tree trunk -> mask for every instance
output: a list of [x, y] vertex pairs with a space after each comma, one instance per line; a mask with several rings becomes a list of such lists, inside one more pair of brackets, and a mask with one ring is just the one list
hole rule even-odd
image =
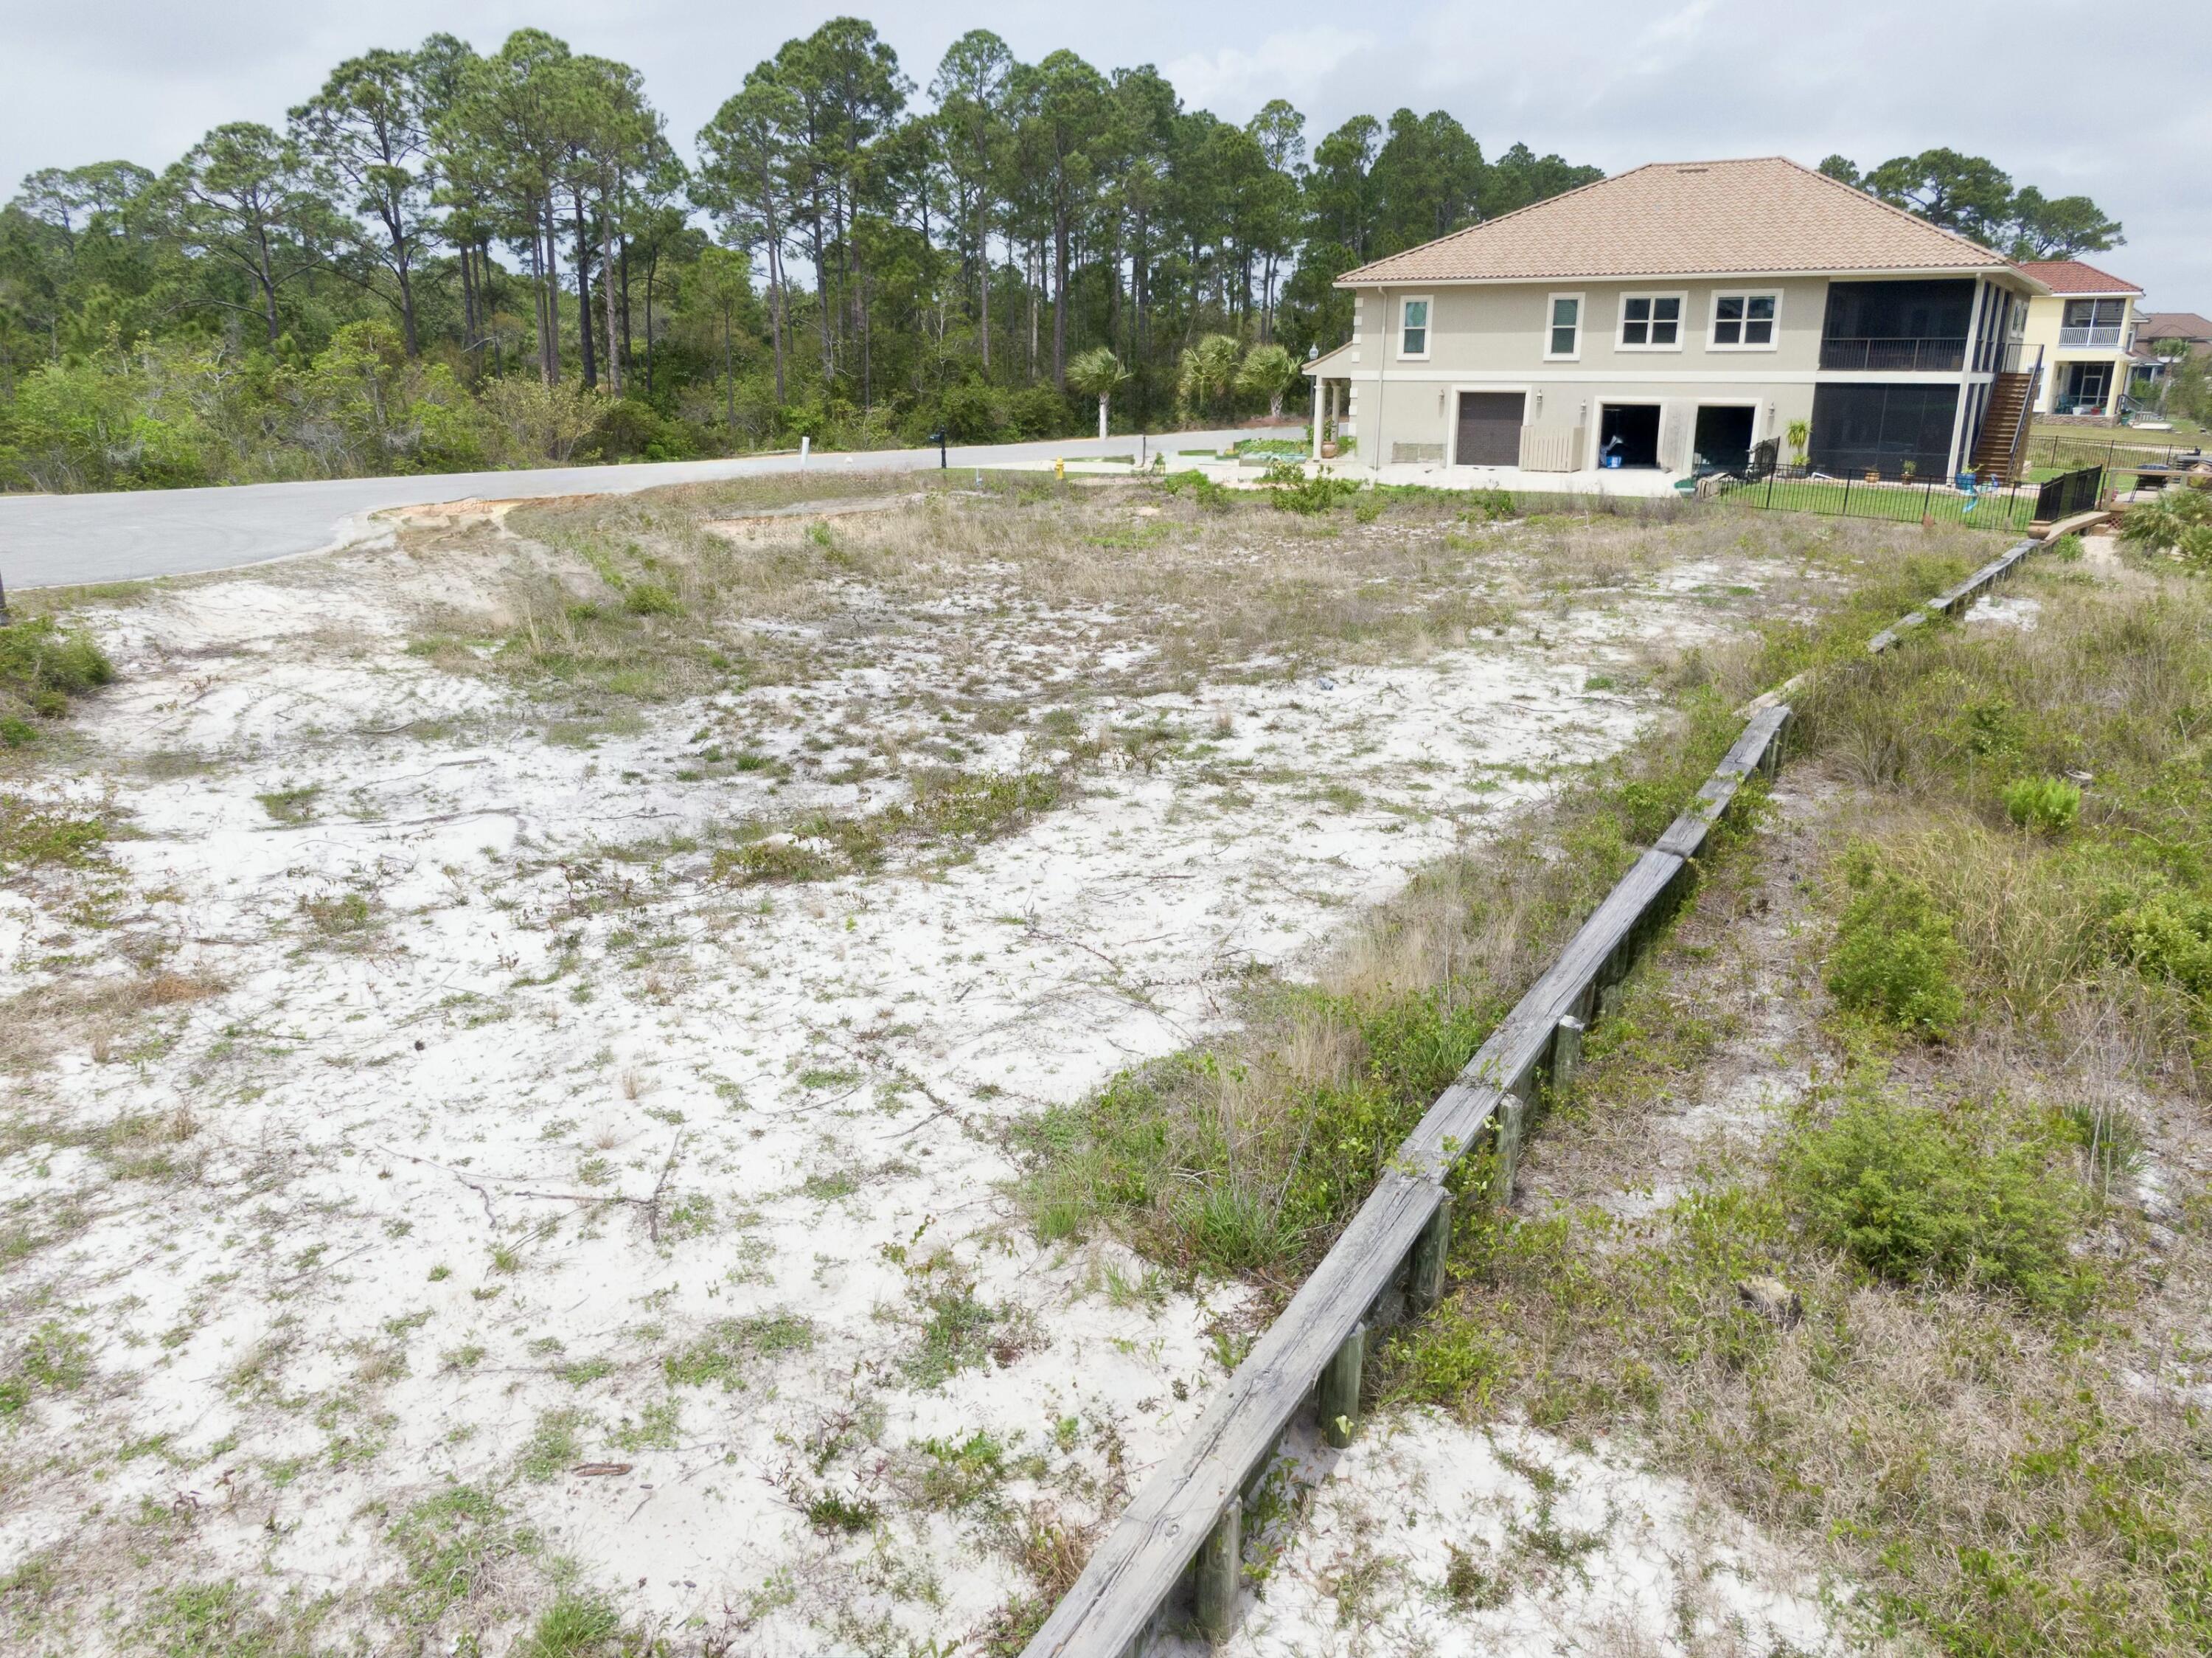
[[592, 302], [590, 244], [580, 191], [573, 191], [572, 198], [575, 245], [574, 261], [578, 287], [577, 300], [582, 379], [586, 388], [596, 389], [599, 379]]
[[411, 273], [406, 253], [404, 238], [395, 235], [393, 241], [397, 276], [400, 291], [404, 345], [406, 356], [412, 360], [419, 355], [416, 324], [411, 283]]
[[1098, 398], [1098, 437], [1103, 442], [1109, 436], [1109, 393], [1102, 392]]
[[991, 332], [990, 302], [993, 273], [988, 248], [989, 235], [987, 218], [979, 212], [981, 278], [980, 335], [981, 367], [986, 381], [989, 380]]
[[1055, 388], [1065, 391], [1065, 358], [1069, 235], [1066, 212], [1063, 209], [1055, 214], [1054, 237], [1053, 361], [1053, 379]]
[[657, 241], [646, 263], [644, 350], [645, 390], [649, 399], [653, 389], [653, 302], [659, 249]]
[[[626, 368], [632, 357], [632, 314], [628, 285], [630, 244], [629, 238], [624, 237], [620, 243], [620, 313], [622, 329], [622, 344], [621, 360]], [[647, 389], [651, 388], [648, 373]]]
[[617, 398], [623, 395], [622, 365], [618, 348], [616, 309], [616, 283], [611, 278], [614, 265], [611, 214], [607, 212], [604, 203], [600, 230], [600, 287], [605, 335], [607, 384], [610, 393]]
[[726, 424], [733, 437], [735, 427], [733, 360], [732, 337], [732, 315], [731, 310], [726, 309], [724, 314], [726, 395]]

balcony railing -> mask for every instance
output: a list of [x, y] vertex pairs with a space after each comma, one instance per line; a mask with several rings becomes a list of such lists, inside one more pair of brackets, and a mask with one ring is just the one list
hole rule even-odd
[[2124, 326], [2061, 326], [2058, 345], [2062, 348], [2119, 350], [2123, 344]]
[[1824, 337], [1820, 365], [1822, 370], [1889, 372], [1957, 372], [1962, 368], [1967, 341], [1961, 338], [1865, 338]]

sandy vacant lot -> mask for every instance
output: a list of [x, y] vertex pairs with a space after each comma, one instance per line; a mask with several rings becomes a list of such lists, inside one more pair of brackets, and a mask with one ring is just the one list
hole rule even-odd
[[[808, 501], [792, 480], [619, 502], [420, 513], [345, 555], [70, 600], [117, 662], [118, 683], [1, 783], [15, 822], [106, 825], [78, 862], [10, 860], [0, 885], [0, 1251], [8, 1314], [0, 1448], [0, 1630], [22, 1652], [587, 1652], [618, 1628], [677, 1652], [980, 1652], [1068, 1578], [1093, 1532], [1192, 1420], [1251, 1310], [1243, 1286], [1179, 1283], [1110, 1243], [1041, 1250], [1008, 1198], [1010, 1125], [1231, 1019], [1255, 978], [1304, 972], [1348, 917], [1581, 764], [1636, 739], [1668, 685], [1754, 619], [1816, 604], [1850, 579], [1853, 527], [1716, 519], [1467, 521], [1462, 500], [1315, 520], [1133, 486], [932, 492], [861, 478]], [[1672, 1627], [1699, 1521], [1666, 1490], [1638, 1487], [1646, 1514], [1611, 1545], [1650, 1592], [1601, 1599], [1589, 1616]], [[1553, 1603], [1528, 1609], [1532, 1651], [1579, 1640]], [[1539, 1501], [1469, 1478], [1425, 1509]], [[1585, 1496], [1604, 1511], [1610, 1477], [1585, 1458]]]

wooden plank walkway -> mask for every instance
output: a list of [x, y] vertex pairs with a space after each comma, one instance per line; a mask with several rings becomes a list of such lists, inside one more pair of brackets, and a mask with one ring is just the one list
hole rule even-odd
[[[1206, 1611], [1235, 1605], [1241, 1494], [1263, 1470], [1326, 1368], [1349, 1361], [1356, 1379], [1361, 1331], [1379, 1318], [1407, 1277], [1412, 1253], [1447, 1201], [1443, 1180], [1501, 1123], [1516, 1137], [1522, 1106], [1532, 1098], [1560, 1041], [1574, 1044], [1666, 915], [1715, 826], [1753, 771], [1777, 769], [1792, 712], [1784, 698], [1807, 680], [1802, 674], [1746, 706], [1747, 726], [1689, 805], [1624, 875], [1402, 1142], [1392, 1167], [1274, 1324], [1219, 1390], [1175, 1453], [1155, 1470], [1025, 1649], [1023, 1658], [1133, 1658], [1156, 1622], [1175, 1602], [1201, 1548], [1222, 1577], [1198, 1598]], [[2049, 539], [2020, 543], [1868, 642], [1870, 654], [1887, 650], [1936, 615], [1954, 613], [2006, 575]]]

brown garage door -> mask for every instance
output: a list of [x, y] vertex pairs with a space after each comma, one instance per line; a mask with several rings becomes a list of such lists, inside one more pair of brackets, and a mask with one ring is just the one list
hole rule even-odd
[[1463, 466], [1517, 466], [1525, 399], [1524, 393], [1462, 393], [1459, 395], [1456, 464]]

